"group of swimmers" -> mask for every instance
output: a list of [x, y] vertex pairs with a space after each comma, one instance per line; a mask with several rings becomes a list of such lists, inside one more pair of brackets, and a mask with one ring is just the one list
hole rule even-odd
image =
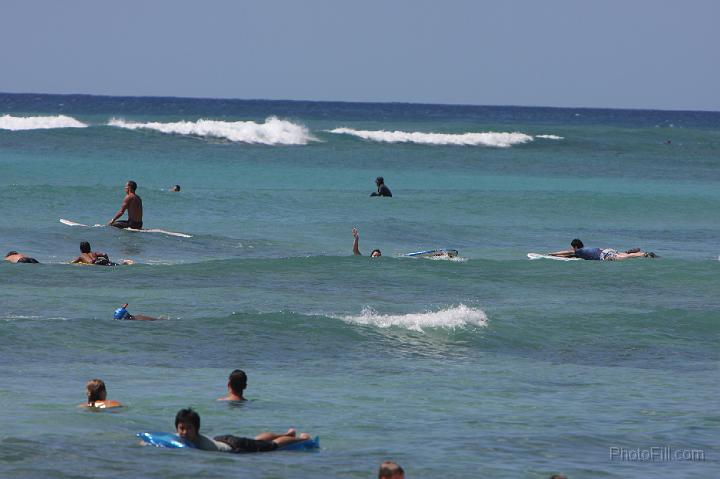
[[[178, 411], [175, 417], [175, 431], [178, 436], [198, 449], [206, 451], [242, 453], [270, 452], [300, 442], [310, 440], [311, 436], [307, 433], [299, 433], [292, 427], [283, 433], [263, 432], [252, 438], [243, 437], [226, 434], [211, 438], [200, 433], [201, 422], [199, 414], [191, 408], [185, 408]], [[87, 401], [78, 406], [94, 410], [104, 410], [125, 407], [119, 401], [107, 399], [107, 385], [100, 379], [90, 379], [86, 385]], [[244, 392], [247, 387], [247, 374], [243, 371], [237, 368], [229, 375], [226, 395], [218, 398], [218, 401], [231, 401], [236, 403], [245, 401]], [[378, 477], [384, 479], [404, 479], [404, 473], [403, 468], [391, 461], [386, 461], [381, 464]]]

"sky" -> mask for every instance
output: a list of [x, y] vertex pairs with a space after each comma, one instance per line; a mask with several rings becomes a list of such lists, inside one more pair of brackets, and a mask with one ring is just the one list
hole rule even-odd
[[107, 95], [391, 102], [693, 110], [720, 111], [720, 1], [712, 0], [361, 0], [122, 0], [27, 0], [3, 2], [0, 12], [0, 92], [75, 93]]

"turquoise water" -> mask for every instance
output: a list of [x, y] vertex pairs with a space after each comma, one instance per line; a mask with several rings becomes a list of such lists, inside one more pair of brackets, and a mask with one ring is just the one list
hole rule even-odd
[[[561, 471], [571, 477], [713, 477], [720, 454], [718, 400], [720, 253], [719, 238], [720, 117], [719, 113], [205, 100], [0, 94], [0, 245], [36, 257], [43, 265], [0, 264], [0, 424], [0, 477], [308, 477], [321, 471], [332, 477], [372, 477], [383, 459], [399, 461], [411, 477], [545, 477]], [[175, 412], [190, 405], [200, 411], [203, 433], [247, 435], [293, 427], [321, 436], [321, 451], [240, 456], [139, 447], [135, 432], [172, 430]], [[145, 208], [145, 227], [189, 233], [191, 238], [62, 225], [59, 217], [87, 224], [106, 223], [118, 209], [127, 179], [137, 180]], [[590, 246], [654, 250], [661, 258], [618, 263], [529, 261], [525, 253], [564, 249], [575, 236]], [[705, 461], [619, 461], [610, 457], [610, 448], [644, 449], [663, 447], [703, 450]], [[84, 401], [84, 383], [95, 376], [106, 380], [110, 397], [129, 406], [116, 413], [88, 413], [74, 407]], [[115, 259], [132, 258], [137, 265], [114, 268], [68, 266], [83, 239]], [[231, 369], [249, 373], [248, 402], [238, 407], [218, 402]], [[460, 262], [401, 258], [402, 253], [441, 246], [460, 250]], [[113, 322], [112, 311], [126, 301], [131, 312], [170, 318], [153, 323]], [[351, 257], [351, 227], [361, 230], [360, 251], [383, 250], [381, 260]], [[377, 175], [384, 176], [394, 198], [368, 198]], [[167, 191], [178, 182], [181, 193]]]

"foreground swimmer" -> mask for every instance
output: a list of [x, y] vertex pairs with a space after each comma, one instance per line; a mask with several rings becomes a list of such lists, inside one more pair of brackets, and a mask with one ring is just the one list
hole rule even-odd
[[175, 424], [177, 434], [182, 438], [190, 442], [197, 448], [202, 450], [241, 453], [252, 452], [269, 452], [290, 444], [311, 439], [309, 435], [304, 432], [297, 437], [295, 429], [290, 429], [284, 434], [279, 434], [264, 432], [251, 439], [229, 435], [217, 436], [212, 439], [200, 434], [200, 416], [193, 410], [189, 408], [180, 410], [176, 415]]
[[[143, 223], [143, 210], [141, 198], [135, 194], [137, 187], [137, 182], [130, 180], [125, 186], [126, 195], [124, 198], [119, 211], [115, 215], [107, 224], [107, 225], [119, 228], [125, 228], [142, 229]], [[128, 212], [128, 220], [118, 220], [126, 211]]]
[[36, 259], [17, 252], [18, 251], [10, 251], [5, 256], [4, 260], [13, 263], [36, 263], [34, 264], [40, 263]]
[[583, 241], [574, 238], [571, 243], [572, 250], [567, 250], [550, 253], [547, 255], [561, 257], [575, 257], [587, 260], [613, 261], [647, 257], [654, 258], [656, 257], [655, 253], [641, 251], [639, 248], [622, 253], [613, 249], [591, 248], [584, 247]]
[[[353, 245], [353, 255], [361, 255], [359, 248], [359, 233], [356, 227], [352, 229], [352, 234], [354, 238]], [[374, 249], [371, 253], [371, 257], [380, 257], [383, 255], [379, 249]]]
[[237, 369], [230, 374], [227, 385], [227, 395], [217, 399], [220, 401], [243, 401], [247, 400], [243, 397], [243, 393], [247, 386], [247, 377], [244, 371]]
[[[115, 266], [118, 264], [109, 260], [107, 253], [99, 252], [93, 252], [90, 245], [87, 241], [80, 242], [80, 248], [81, 254], [70, 263], [77, 264], [99, 265], [103, 266]], [[121, 264], [133, 264], [133, 261], [129, 260], [123, 260]]]
[[142, 315], [132, 315], [127, 311], [128, 303], [125, 303], [122, 307], [115, 310], [113, 317], [116, 320], [131, 320], [152, 321], [159, 320], [162, 318], [158, 318]]
[[99, 379], [92, 379], [86, 383], [87, 403], [78, 405], [82, 407], [101, 409], [106, 409], [120, 407], [124, 406], [120, 402], [106, 399], [107, 393], [105, 383]]
[[402, 467], [396, 463], [391, 461], [384, 461], [380, 466], [378, 474], [378, 479], [405, 479], [404, 471]]

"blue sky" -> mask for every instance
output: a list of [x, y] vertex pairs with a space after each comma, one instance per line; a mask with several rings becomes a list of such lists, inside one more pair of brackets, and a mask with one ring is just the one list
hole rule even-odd
[[20, 2], [4, 2], [0, 14], [0, 92], [80, 93], [118, 95], [207, 97], [259, 99], [426, 102], [431, 103], [720, 110], [720, 1], [704, 0], [671, 1], [657, 0], [531, 0], [477, 1], [375, 0], [352, 1], [335, 0], [189, 1], [150, 0], [98, 1], [24, 0]]

